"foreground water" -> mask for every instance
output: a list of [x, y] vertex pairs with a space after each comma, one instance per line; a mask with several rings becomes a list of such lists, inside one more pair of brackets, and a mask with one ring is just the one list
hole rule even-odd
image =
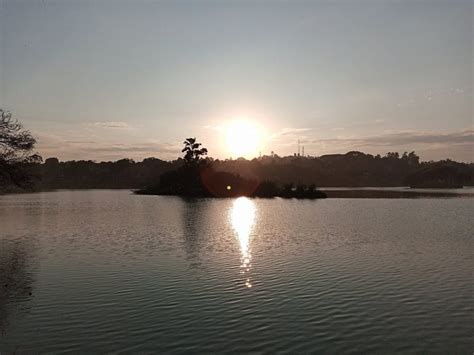
[[246, 199], [188, 200], [173, 197], [135, 196], [126, 191], [61, 191], [61, 192], [0, 196], [0, 352], [158, 352], [194, 353], [229, 352], [331, 352], [432, 352], [473, 354], [472, 242], [474, 211], [472, 198], [430, 199], [331, 199], [314, 201]]

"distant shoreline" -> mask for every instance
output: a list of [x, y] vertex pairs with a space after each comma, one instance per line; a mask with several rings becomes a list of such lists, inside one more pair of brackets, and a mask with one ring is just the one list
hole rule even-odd
[[[404, 186], [397, 187], [320, 187], [319, 191], [324, 192], [329, 199], [340, 198], [369, 199], [396, 199], [437, 198], [474, 198], [474, 186], [466, 186], [461, 189], [448, 189], [412, 188]], [[95, 191], [117, 191], [125, 190], [135, 194], [136, 189], [122, 188], [113, 189], [109, 188], [108, 189], [100, 188], [94, 189], [88, 188], [86, 189], [50, 189], [34, 191], [29, 191], [21, 190], [0, 192], [0, 196], [25, 194], [36, 193], [59, 192], [78, 192], [94, 190]], [[221, 197], [196, 197], [176, 196], [185, 198], [223, 198]], [[279, 198], [290, 200], [308, 200], [304, 198], [285, 198], [281, 197]], [[273, 197], [248, 197], [251, 198], [260, 198], [271, 199], [279, 196]], [[155, 195], [149, 194], [147, 196], [174, 196], [176, 195]], [[227, 197], [231, 199], [236, 197]]]
[[421, 188], [399, 187], [373, 187], [347, 188], [343, 187], [335, 188], [326, 188], [322, 187], [320, 190], [327, 194], [328, 198], [385, 198], [389, 199], [400, 198], [405, 198], [409, 199], [418, 198], [449, 198], [470, 197], [474, 197], [474, 188], [470, 187], [465, 187], [460, 189], [432, 188]]

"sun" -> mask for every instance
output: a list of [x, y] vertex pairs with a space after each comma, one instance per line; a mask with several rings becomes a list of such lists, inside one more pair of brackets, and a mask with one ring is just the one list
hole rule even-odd
[[233, 158], [237, 158], [242, 157], [249, 158], [257, 156], [261, 147], [262, 139], [262, 134], [261, 129], [258, 124], [249, 120], [236, 120], [229, 123], [226, 130], [226, 139], [227, 149]]

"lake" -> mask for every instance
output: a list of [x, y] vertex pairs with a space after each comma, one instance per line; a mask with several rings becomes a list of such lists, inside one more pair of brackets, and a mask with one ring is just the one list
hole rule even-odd
[[0, 352], [90, 352], [247, 353], [307, 353], [428, 352], [473, 354], [473, 254], [472, 243], [474, 212], [473, 198], [363, 199], [342, 198], [319, 200], [247, 199], [206, 199], [188, 200], [175, 197], [137, 196], [123, 190], [99, 190], [95, 191], [64, 191], [0, 196]]

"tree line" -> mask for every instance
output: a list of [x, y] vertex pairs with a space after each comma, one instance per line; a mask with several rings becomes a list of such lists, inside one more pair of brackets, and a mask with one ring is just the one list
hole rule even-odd
[[208, 152], [196, 140], [188, 141], [183, 150], [183, 157], [172, 161], [166, 161], [151, 157], [139, 162], [129, 159], [123, 159], [112, 162], [97, 162], [89, 160], [67, 161], [62, 162], [55, 158], [48, 158], [43, 162], [38, 154], [34, 152], [35, 139], [18, 121], [12, 119], [11, 114], [0, 109], [0, 190], [26, 189], [39, 190], [58, 189], [95, 189], [106, 188], [143, 189], [157, 183], [165, 173], [164, 179], [177, 179], [176, 172], [182, 167], [204, 162], [215, 171], [239, 176], [249, 181], [270, 181], [281, 187], [291, 184], [304, 186], [308, 189], [313, 183], [320, 187], [378, 187], [401, 186], [426, 187], [455, 187], [465, 185], [474, 185], [474, 164], [461, 163], [449, 160], [422, 162], [415, 152], [389, 152], [382, 156], [353, 151], [343, 154], [324, 155], [319, 157], [290, 156], [280, 157], [276, 155], [264, 156], [249, 160], [241, 158], [234, 160], [221, 160], [207, 157]]
[[[380, 157], [360, 152], [349, 152], [345, 154], [332, 155], [317, 157], [288, 157], [266, 156], [250, 160], [243, 159], [231, 160], [205, 159], [216, 171], [239, 175], [246, 178], [261, 181], [272, 181], [280, 185], [289, 184], [301, 184], [309, 186], [314, 183], [319, 187], [378, 187], [422, 185], [430, 181], [449, 181], [457, 185], [474, 185], [474, 165], [447, 160], [434, 162], [420, 162], [418, 157], [405, 158], [403, 154], [396, 156], [389, 154]], [[48, 158], [43, 162], [28, 162], [22, 164], [28, 175], [35, 177], [28, 187], [39, 190], [48, 189], [67, 189], [112, 188], [141, 189], [156, 183], [164, 173], [175, 171], [186, 163], [182, 158], [172, 161], [166, 161], [155, 158], [148, 158], [138, 162], [128, 159], [122, 159], [114, 162], [72, 161], [61, 162], [56, 158]], [[15, 184], [18, 180], [11, 180], [10, 185]], [[176, 177], [168, 175], [171, 180]]]

